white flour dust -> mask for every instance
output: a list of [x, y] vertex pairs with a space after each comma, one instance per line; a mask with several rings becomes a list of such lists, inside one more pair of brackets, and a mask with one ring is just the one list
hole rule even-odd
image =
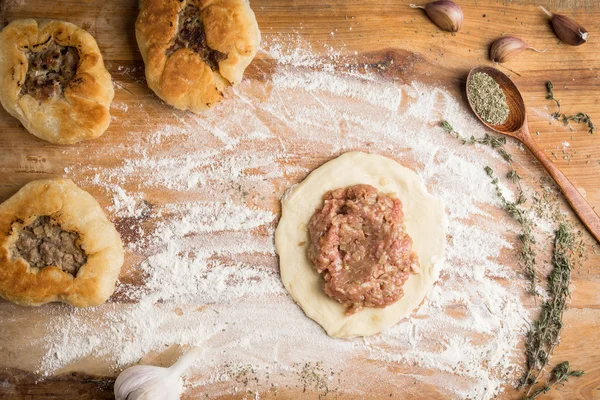
[[[368, 367], [383, 381], [408, 378], [438, 387], [448, 398], [491, 398], [511, 382], [520, 360], [517, 348], [527, 316], [520, 299], [522, 280], [515, 268], [498, 260], [511, 246], [506, 231], [515, 226], [496, 209], [498, 199], [483, 168], [487, 164], [503, 169], [502, 161], [491, 149], [460, 145], [437, 126], [444, 118], [465, 135], [483, 136], [481, 127], [448, 91], [416, 82], [402, 85], [357, 72], [336, 69], [342, 62], [332, 50], [323, 61], [302, 40], [281, 38], [266, 44], [266, 52], [276, 60], [275, 72], [265, 81], [246, 80], [229, 92], [227, 100], [213, 111], [199, 117], [165, 108], [164, 115], [150, 132], [127, 122], [127, 112], [146, 112], [122, 92], [114, 107], [115, 124], [123, 124], [131, 132], [122, 148], [104, 150], [116, 160], [109, 166], [98, 164], [94, 154], [64, 172], [84, 187], [107, 193], [109, 217], [117, 222], [128, 248], [128, 263], [117, 289], [117, 302], [86, 310], [64, 309], [50, 321], [49, 334], [39, 372], [50, 375], [87, 356], [116, 370], [137, 362], [149, 353], [161, 351], [174, 344], [201, 346], [205, 350], [202, 363], [193, 368], [189, 382], [193, 388], [211, 384], [226, 393], [250, 388], [259, 392], [280, 381], [298, 385], [307, 384], [299, 365], [316, 362], [339, 378], [345, 392], [360, 394], [369, 387], [364, 378], [347, 375], [343, 368], [354, 360], [369, 359]], [[295, 305], [280, 283], [273, 241], [279, 197], [313, 168], [342, 152], [358, 149], [385, 154], [416, 170], [432, 194], [444, 200], [448, 221], [447, 260], [439, 282], [414, 314], [382, 334], [363, 339], [332, 340]], [[255, 383], [234, 378], [243, 365], [252, 366]], [[275, 371], [283, 371], [284, 378], [269, 378]], [[402, 369], [391, 373], [390, 364]]]

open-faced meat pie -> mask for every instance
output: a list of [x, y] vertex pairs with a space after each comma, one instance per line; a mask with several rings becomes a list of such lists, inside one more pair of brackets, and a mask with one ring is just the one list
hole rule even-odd
[[94, 198], [67, 179], [49, 179], [34, 181], [26, 185], [13, 196], [0, 205], [0, 296], [17, 304], [35, 306], [54, 301], [60, 301], [80, 307], [94, 306], [105, 302], [113, 292], [124, 258], [122, 243], [116, 230]]
[[228, 85], [240, 82], [244, 72], [256, 54], [260, 40], [260, 32], [253, 12], [246, 0], [140, 0], [140, 11], [136, 24], [136, 35], [139, 48], [145, 63], [147, 84], [162, 100], [179, 109], [201, 112], [211, 107], [223, 97], [223, 91]]
[[114, 91], [110, 75], [105, 68], [101, 54], [93, 37], [84, 30], [70, 23], [59, 21], [38, 22], [32, 19], [15, 20], [0, 32], [0, 100], [3, 106], [10, 114], [19, 119], [28, 131], [41, 139], [58, 144], [70, 144], [100, 136], [108, 127], [110, 120], [109, 108], [114, 96]]

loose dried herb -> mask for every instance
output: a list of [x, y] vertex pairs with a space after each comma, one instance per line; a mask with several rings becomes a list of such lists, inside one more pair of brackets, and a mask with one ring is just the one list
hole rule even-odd
[[536, 242], [533, 233], [534, 224], [527, 211], [522, 206], [526, 201], [526, 197], [522, 189], [521, 182], [521, 177], [514, 167], [512, 157], [504, 148], [506, 141], [506, 137], [498, 137], [487, 134], [481, 138], [476, 138], [472, 136], [468, 139], [459, 134], [447, 121], [441, 121], [441, 127], [448, 133], [459, 140], [463, 144], [479, 144], [488, 146], [497, 151], [500, 156], [509, 163], [509, 171], [506, 176], [517, 186], [518, 193], [517, 198], [514, 202], [507, 200], [500, 189], [498, 179], [493, 177], [493, 173], [490, 167], [486, 167], [486, 171], [492, 179], [503, 207], [521, 226], [522, 231], [519, 237], [521, 245], [519, 256], [522, 265], [526, 275], [530, 282], [529, 292], [534, 295], [538, 295], [537, 288], [538, 279], [536, 272], [536, 257], [537, 255], [535, 247]]
[[[520, 382], [519, 388], [529, 387], [527, 394], [528, 397], [544, 370], [555, 347], [559, 344], [561, 331], [563, 326], [562, 322], [563, 314], [570, 296], [571, 273], [575, 265], [582, 259], [579, 253], [586, 251], [582, 241], [573, 234], [572, 227], [564, 220], [555, 232], [554, 247], [552, 255], [552, 262], [553, 268], [548, 277], [548, 299], [544, 302], [538, 319], [532, 323], [527, 333], [525, 346], [527, 362], [527, 370]], [[551, 379], [558, 381], [563, 381], [569, 376], [581, 376], [584, 371], [573, 371], [574, 375], [570, 375], [568, 362], [563, 362], [553, 369]], [[546, 384], [541, 390], [549, 389], [552, 385]], [[535, 396], [539, 395], [538, 390], [534, 392]]]
[[300, 379], [303, 386], [303, 392], [310, 390], [318, 392], [318, 399], [322, 399], [331, 393], [339, 390], [339, 387], [331, 388], [330, 386], [332, 383], [334, 374], [333, 370], [326, 371], [321, 362], [312, 363], [308, 362], [303, 365], [299, 364], [294, 364], [294, 367], [298, 368], [301, 366], [303, 368], [296, 373]]
[[579, 112], [576, 114], [568, 116], [561, 112], [561, 101], [554, 97], [553, 86], [553, 82], [549, 81], [546, 84], [547, 90], [547, 94], [546, 99], [552, 100], [557, 104], [558, 110], [550, 115], [557, 120], [561, 121], [564, 125], [568, 126], [570, 121], [573, 121], [577, 123], [583, 123], [587, 124], [589, 133], [594, 135], [595, 126], [588, 114], [581, 112]]

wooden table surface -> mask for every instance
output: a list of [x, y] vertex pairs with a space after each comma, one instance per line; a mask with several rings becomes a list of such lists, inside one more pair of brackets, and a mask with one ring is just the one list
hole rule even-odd
[[[439, 31], [423, 13], [408, 7], [409, 0], [352, 0], [320, 2], [305, 0], [284, 1], [252, 0], [252, 5], [265, 38], [280, 34], [300, 34], [318, 50], [328, 43], [348, 55], [358, 52], [355, 58], [386, 62], [390, 56], [403, 60], [404, 64], [384, 73], [386, 77], [408, 81], [418, 79], [444, 86], [459, 97], [467, 72], [476, 64], [490, 65], [487, 59], [488, 45], [502, 33], [520, 36], [535, 48], [548, 50], [543, 54], [526, 52], [506, 65], [521, 76], [512, 74], [529, 108], [546, 112], [529, 112], [530, 131], [539, 133], [534, 139], [586, 197], [590, 204], [600, 211], [600, 3], [593, 0], [547, 0], [541, 2], [555, 11], [567, 14], [579, 21], [590, 31], [590, 42], [580, 47], [569, 47], [559, 43], [535, 1], [481, 0], [459, 1], [466, 17], [462, 31], [454, 35]], [[136, 45], [133, 29], [136, 14], [137, 0], [79, 0], [50, 2], [41, 0], [0, 0], [0, 21], [4, 24], [16, 18], [29, 17], [63, 19], [85, 27], [97, 40], [112, 78], [131, 93], [144, 94], [146, 102], [156, 102], [144, 85], [141, 58]], [[585, 376], [571, 381], [559, 391], [553, 390], [546, 398], [583, 399], [600, 398], [600, 256], [600, 248], [587, 236], [589, 257], [584, 267], [573, 273], [574, 291], [569, 309], [565, 314], [565, 327], [561, 344], [556, 350], [553, 361], [568, 360], [586, 372]], [[26, 183], [37, 178], [63, 175], [63, 169], [74, 162], [75, 153], [63, 152], [62, 148], [45, 143], [28, 134], [16, 120], [0, 109], [0, 200], [6, 199]], [[48, 378], [39, 382], [34, 374], [9, 368], [0, 369], [0, 398], [42, 399], [55, 398], [66, 399], [111, 398], [113, 377], [97, 377], [86, 375], [87, 371]], [[590, 136], [583, 125], [573, 125], [574, 131], [549, 120], [548, 114], [553, 111], [553, 104], [546, 99], [545, 82], [554, 82], [556, 96], [562, 100], [563, 111], [569, 114], [585, 111], [597, 122], [598, 132]], [[273, 62], [260, 54], [247, 73], [247, 79], [261, 79], [261, 72]], [[119, 124], [112, 124], [104, 137], [97, 142], [105, 146], [118, 144]], [[533, 162], [533, 157], [525, 152], [517, 156], [516, 169], [525, 168]], [[508, 388], [504, 398], [519, 398], [518, 394]], [[568, 155], [561, 152], [563, 142], [570, 142]], [[116, 101], [128, 94], [118, 89]], [[128, 74], [120, 73], [124, 67], [136, 72]], [[99, 199], [103, 206], [109, 205], [109, 199]], [[279, 398], [294, 398], [295, 394], [283, 395]], [[308, 161], [316, 166], [321, 160]], [[12, 386], [12, 395], [5, 389]], [[437, 71], [434, 76], [425, 71]]]

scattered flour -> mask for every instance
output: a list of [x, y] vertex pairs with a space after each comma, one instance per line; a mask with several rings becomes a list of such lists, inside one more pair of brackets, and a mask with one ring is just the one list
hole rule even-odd
[[[496, 195], [483, 168], [487, 164], [502, 170], [504, 162], [491, 150], [478, 146], [462, 146], [437, 126], [444, 118], [463, 134], [483, 136], [482, 127], [447, 90], [418, 83], [400, 84], [380, 80], [371, 75], [337, 69], [340, 57], [331, 49], [323, 61], [298, 37], [272, 39], [264, 51], [276, 61], [276, 71], [266, 82], [246, 80], [229, 92], [228, 99], [213, 111], [199, 116], [166, 110], [153, 131], [142, 131], [126, 119], [133, 106], [118, 102], [112, 107], [124, 113], [116, 120], [131, 132], [122, 147], [88, 155], [77, 165], [67, 168], [66, 175], [85, 187], [104, 192], [112, 204], [106, 209], [117, 225], [135, 228], [131, 237], [124, 235], [128, 250], [128, 262], [117, 289], [116, 302], [85, 310], [61, 307], [50, 321], [38, 372], [50, 376], [89, 356], [114, 371], [175, 344], [202, 346], [205, 361], [191, 372], [190, 385], [195, 388], [212, 385], [226, 393], [245, 389], [253, 383], [237, 381], [231, 365], [252, 365], [256, 391], [267, 390], [270, 384], [290, 379], [298, 363], [320, 362], [340, 377], [345, 392], [360, 394], [368, 387], [362, 376], [349, 377], [343, 369], [350, 361], [363, 358], [382, 381], [409, 378], [438, 387], [449, 398], [491, 399], [512, 381], [521, 361], [517, 347], [528, 317], [521, 301], [523, 281], [512, 261], [502, 257], [512, 246], [507, 230], [515, 228], [509, 217], [498, 212]], [[380, 335], [347, 341], [331, 339], [297, 307], [280, 284], [273, 240], [279, 198], [289, 186], [299, 182], [311, 169], [342, 152], [359, 149], [386, 154], [417, 171], [433, 195], [444, 200], [448, 221], [447, 261], [438, 283], [413, 315]], [[388, 370], [388, 365], [411, 366], [405, 373]], [[96, 162], [109, 153], [115, 161], [107, 166]], [[289, 378], [268, 378], [276, 370]], [[129, 96], [122, 90], [118, 99]]]

